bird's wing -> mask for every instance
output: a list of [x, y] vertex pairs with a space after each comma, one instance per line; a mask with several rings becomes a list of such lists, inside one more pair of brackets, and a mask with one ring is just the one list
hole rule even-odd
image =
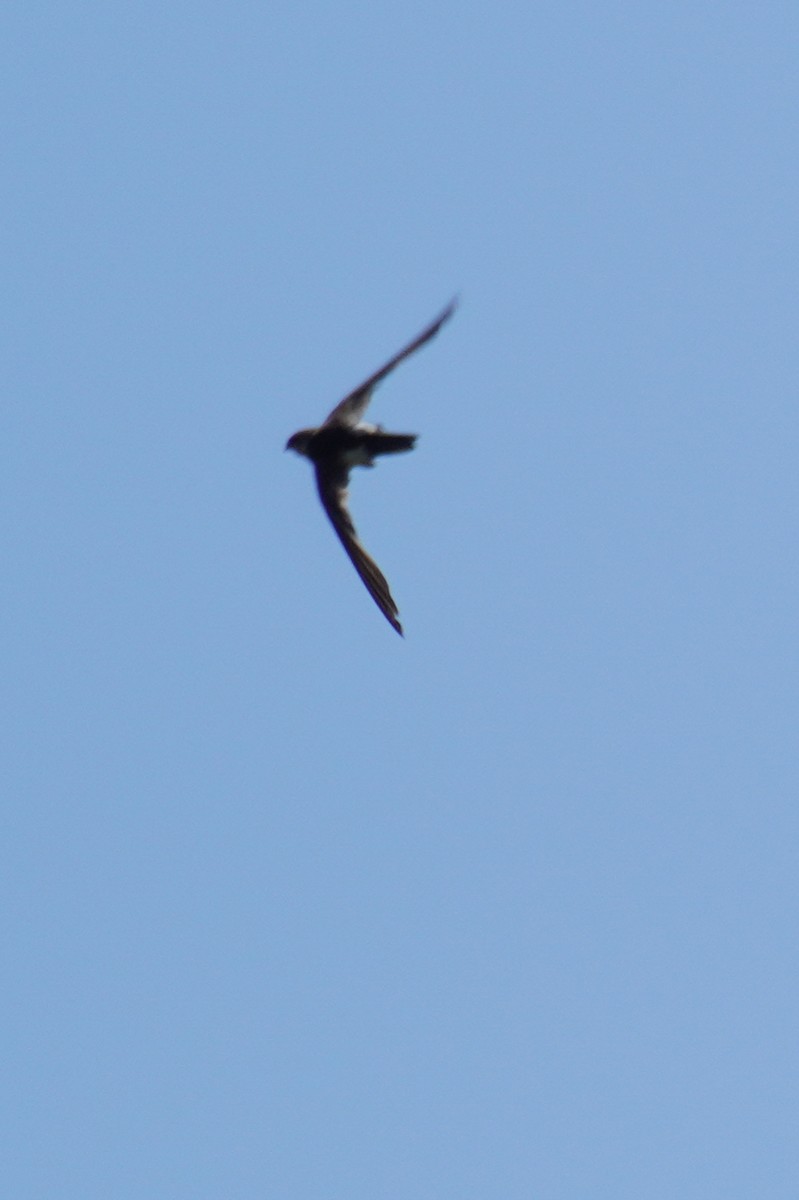
[[319, 495], [326, 513], [351, 561], [370, 594], [388, 621], [399, 634], [403, 635], [402, 627], [398, 619], [398, 608], [391, 594], [386, 579], [360, 542], [347, 505], [348, 472], [346, 468], [332, 468], [327, 465], [317, 464], [315, 473]]
[[353, 426], [357, 424], [370, 401], [374, 389], [398, 364], [411, 355], [436, 335], [445, 322], [450, 318], [456, 307], [457, 302], [454, 298], [440, 315], [413, 340], [357, 388], [336, 405], [325, 420], [324, 425], [334, 425]]

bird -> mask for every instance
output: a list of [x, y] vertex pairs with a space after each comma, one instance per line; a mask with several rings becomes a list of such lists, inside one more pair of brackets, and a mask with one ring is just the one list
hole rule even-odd
[[348, 505], [349, 473], [354, 466], [374, 467], [376, 457], [412, 450], [419, 435], [385, 432], [381, 426], [365, 423], [362, 418], [376, 387], [402, 362], [431, 340], [454, 313], [458, 301], [454, 298], [440, 314], [411, 341], [335, 406], [320, 426], [299, 430], [288, 439], [285, 448], [307, 458], [313, 464], [319, 497], [326, 514], [363, 583], [383, 615], [400, 636], [404, 636], [397, 606], [392, 596], [386, 579], [359, 539]]

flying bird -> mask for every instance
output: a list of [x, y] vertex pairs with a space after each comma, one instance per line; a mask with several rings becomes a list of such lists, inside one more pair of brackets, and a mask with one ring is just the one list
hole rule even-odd
[[325, 512], [361, 579], [375, 602], [394, 629], [402, 636], [403, 632], [398, 616], [398, 609], [385, 578], [360, 541], [347, 504], [350, 469], [356, 466], [372, 467], [377, 456], [412, 450], [418, 435], [387, 433], [378, 425], [367, 424], [361, 420], [376, 387], [394, 368], [433, 338], [454, 312], [457, 303], [454, 299], [433, 322], [369, 378], [337, 404], [319, 427], [300, 430], [289, 438], [286, 447], [308, 458], [314, 465], [318, 493]]

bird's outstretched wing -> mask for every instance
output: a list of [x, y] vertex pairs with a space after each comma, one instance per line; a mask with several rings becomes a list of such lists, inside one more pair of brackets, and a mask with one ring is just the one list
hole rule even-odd
[[457, 305], [457, 300], [453, 299], [440, 315], [413, 340], [357, 388], [336, 405], [325, 420], [324, 425], [354, 426], [358, 423], [371, 399], [375, 387], [400, 363], [433, 338], [452, 315]]
[[318, 492], [325, 511], [352, 563], [373, 599], [393, 628], [402, 636], [403, 630], [398, 618], [398, 608], [391, 594], [386, 579], [360, 542], [347, 505], [348, 471], [344, 468], [332, 468], [326, 464], [317, 464], [315, 470]]

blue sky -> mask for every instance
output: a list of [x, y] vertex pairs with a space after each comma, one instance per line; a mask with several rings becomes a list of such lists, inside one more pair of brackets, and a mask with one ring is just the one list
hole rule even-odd
[[[452, 4], [28, 3], [3, 6], [4, 311], [2, 697], [5, 1174], [14, 1197], [362, 1200], [651, 1200], [794, 1195], [799, 1183], [797, 613], [797, 14], [793, 4]], [[390, 579], [408, 636], [399, 640], [372, 604], [322, 515], [307, 466], [282, 448], [430, 320], [456, 291], [462, 306], [440, 336], [377, 391], [373, 419], [421, 435], [416, 452], [355, 474], [351, 499], [361, 534]]]

